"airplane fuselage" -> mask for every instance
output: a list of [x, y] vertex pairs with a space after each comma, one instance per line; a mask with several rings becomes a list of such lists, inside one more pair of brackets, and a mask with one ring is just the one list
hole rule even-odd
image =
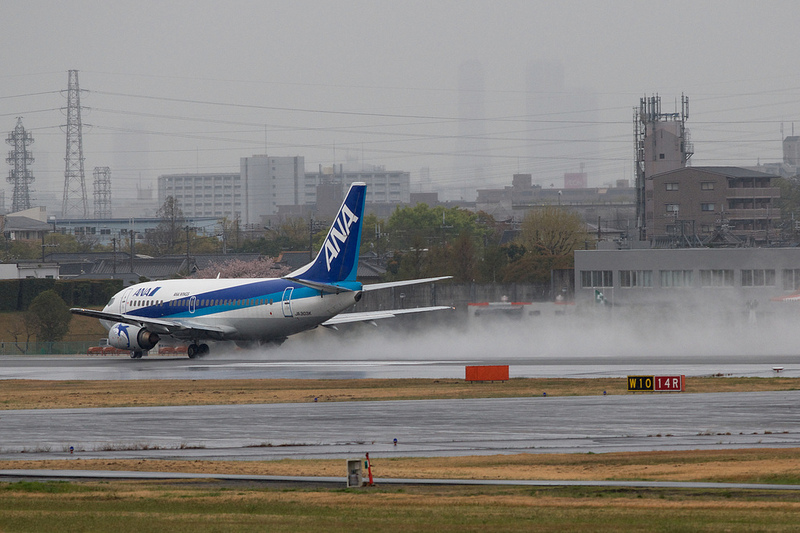
[[[217, 340], [276, 340], [315, 327], [355, 304], [360, 297], [361, 284], [357, 282], [343, 282], [341, 286], [352, 290], [338, 294], [325, 293], [281, 278], [171, 280], [141, 283], [118, 292], [104, 308], [103, 312], [141, 318], [145, 320], [179, 320], [195, 327], [172, 333], [175, 338], [194, 339], [196, 330], [205, 329], [209, 331], [218, 330]], [[114, 325], [111, 321], [103, 320], [103, 324], [108, 330]]]

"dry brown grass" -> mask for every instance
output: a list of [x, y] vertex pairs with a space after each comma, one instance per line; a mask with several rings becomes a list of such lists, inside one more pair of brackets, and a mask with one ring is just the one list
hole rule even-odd
[[[327, 380], [274, 379], [254, 380], [177, 380], [69, 381], [7, 380], [0, 382], [0, 409], [73, 408], [136, 406], [288, 403], [319, 401], [343, 401], [445, 399], [540, 396], [546, 392], [548, 396], [579, 396], [607, 394], [628, 394], [626, 380], [622, 378], [590, 379], [539, 379], [515, 378], [507, 382], [471, 383], [456, 379], [383, 379]], [[800, 384], [796, 378], [687, 378], [687, 393], [796, 390]]]

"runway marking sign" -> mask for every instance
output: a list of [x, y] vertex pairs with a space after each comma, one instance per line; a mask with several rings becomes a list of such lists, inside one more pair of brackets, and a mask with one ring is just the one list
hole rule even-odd
[[654, 376], [654, 391], [679, 391], [681, 392], [685, 390], [684, 382], [685, 378], [682, 374], [677, 376]]
[[664, 391], [681, 392], [685, 391], [685, 375], [661, 376], [635, 376], [627, 376], [628, 388], [628, 392], [651, 391]]
[[653, 380], [654, 376], [628, 376], [628, 391], [653, 391], [654, 389]]

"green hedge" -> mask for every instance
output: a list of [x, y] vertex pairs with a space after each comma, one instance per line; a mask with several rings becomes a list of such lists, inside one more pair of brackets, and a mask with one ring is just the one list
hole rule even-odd
[[14, 280], [4, 280], [0, 281], [0, 311], [6, 312], [17, 311], [18, 307], [20, 290], [20, 284], [21, 280], [16, 279]]
[[0, 280], [0, 312], [25, 311], [36, 296], [45, 290], [54, 289], [69, 307], [88, 307], [105, 305], [111, 296], [123, 288], [123, 280], [68, 280], [36, 279], [30, 278], [15, 280]]
[[34, 298], [44, 291], [54, 289], [56, 283], [56, 279], [38, 278], [20, 279], [18, 298], [17, 310], [22, 311], [27, 309]]

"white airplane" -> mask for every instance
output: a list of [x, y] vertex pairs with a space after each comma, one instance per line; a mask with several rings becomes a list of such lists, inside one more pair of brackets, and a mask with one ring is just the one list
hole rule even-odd
[[363, 285], [356, 281], [356, 276], [365, 202], [366, 183], [353, 183], [329, 231], [322, 247], [314, 261], [282, 278], [228, 279], [184, 279], [141, 283], [122, 290], [113, 296], [102, 311], [78, 308], [71, 309], [71, 313], [98, 318], [109, 332], [108, 343], [115, 347], [131, 351], [131, 358], [141, 358], [144, 351], [154, 348], [164, 336], [191, 342], [187, 350], [190, 359], [207, 354], [210, 350], [205, 341], [234, 341], [241, 346], [260, 344], [280, 345], [288, 336], [320, 326], [333, 327], [348, 322], [369, 322], [402, 314], [452, 309], [444, 306], [339, 314], [359, 302], [365, 292], [393, 287], [439, 281], [450, 276]]

